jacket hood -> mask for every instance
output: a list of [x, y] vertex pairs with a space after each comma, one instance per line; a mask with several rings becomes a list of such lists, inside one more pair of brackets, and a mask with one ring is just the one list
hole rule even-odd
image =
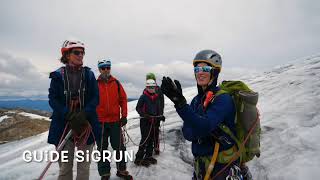
[[[111, 75], [110, 76], [108, 82], [109, 83], [113, 81], [116, 81], [116, 78]], [[100, 74], [97, 80], [99, 81], [103, 81], [102, 77], [101, 76]]]

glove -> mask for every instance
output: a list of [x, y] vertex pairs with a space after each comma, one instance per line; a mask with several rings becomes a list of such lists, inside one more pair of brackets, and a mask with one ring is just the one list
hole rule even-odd
[[120, 123], [121, 127], [125, 126], [127, 123], [127, 118], [126, 117], [122, 117], [120, 120]]
[[163, 77], [161, 87], [162, 92], [175, 104], [175, 108], [180, 109], [178, 108], [182, 108], [185, 104], [186, 106], [186, 100], [182, 93], [182, 90], [180, 82], [177, 80], [172, 81], [170, 77]]
[[165, 122], [165, 116], [161, 116], [160, 118], [159, 116], [159, 120]]
[[71, 116], [73, 117], [70, 121], [70, 125], [72, 130], [76, 132], [77, 134], [81, 134], [88, 125], [88, 122], [86, 113], [83, 111], [79, 111], [81, 112], [76, 113], [76, 115]]
[[65, 115], [65, 119], [67, 122], [71, 122], [73, 118], [75, 118], [77, 113], [76, 112], [72, 112], [70, 111]]

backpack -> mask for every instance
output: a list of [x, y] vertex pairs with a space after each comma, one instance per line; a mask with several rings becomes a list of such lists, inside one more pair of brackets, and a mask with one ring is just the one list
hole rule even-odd
[[226, 126], [220, 123], [219, 127], [222, 131], [229, 135], [237, 144], [240, 154], [237, 156], [240, 156], [240, 162], [243, 163], [250, 161], [255, 157], [260, 157], [260, 138], [261, 130], [260, 125], [259, 112], [256, 106], [258, 99], [258, 93], [251, 90], [246, 84], [241, 81], [224, 81], [219, 85], [220, 89], [215, 95], [216, 97], [222, 94], [230, 94], [234, 102], [236, 109], [235, 126], [236, 124], [236, 134], [233, 134], [231, 130]]

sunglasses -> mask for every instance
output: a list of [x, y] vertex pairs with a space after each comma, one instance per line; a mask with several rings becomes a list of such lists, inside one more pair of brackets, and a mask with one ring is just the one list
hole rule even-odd
[[105, 70], [110, 70], [112, 68], [108, 67], [101, 67], [100, 69], [104, 71]]
[[71, 52], [73, 54], [77, 56], [79, 56], [81, 53], [81, 55], [85, 55], [85, 52], [83, 51], [79, 51], [75, 50]]
[[214, 68], [210, 66], [205, 66], [201, 67], [197, 66], [198, 67], [194, 67], [194, 71], [195, 73], [204, 72], [209, 72]]

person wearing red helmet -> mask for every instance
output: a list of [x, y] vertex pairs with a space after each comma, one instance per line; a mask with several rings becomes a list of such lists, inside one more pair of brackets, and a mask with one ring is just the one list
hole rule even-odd
[[[101, 129], [97, 117], [96, 110], [99, 100], [99, 95], [97, 83], [93, 72], [87, 67], [83, 67], [83, 60], [85, 53], [85, 46], [81, 41], [67, 40], [63, 43], [61, 50], [62, 57], [59, 60], [65, 65], [50, 74], [51, 81], [49, 91], [49, 103], [53, 111], [51, 118], [52, 120], [50, 126], [48, 138], [48, 143], [53, 144], [58, 147], [69, 131], [72, 130], [72, 138], [69, 138], [62, 150], [67, 152], [68, 162], [61, 162], [59, 159], [59, 167], [60, 167], [58, 179], [61, 180], [68, 180], [73, 179], [73, 168], [74, 150], [76, 146], [78, 150], [91, 152], [93, 148], [95, 139], [99, 143], [101, 134]], [[81, 179], [85, 180], [89, 179], [89, 173], [90, 161], [77, 162], [77, 180]]]

